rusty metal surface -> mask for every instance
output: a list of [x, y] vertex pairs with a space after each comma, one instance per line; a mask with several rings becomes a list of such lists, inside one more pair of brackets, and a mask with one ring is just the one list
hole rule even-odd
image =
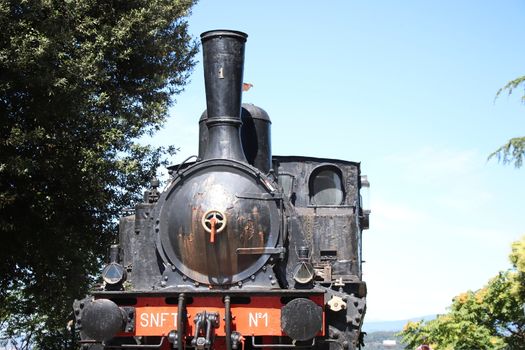
[[[310, 243], [312, 247], [311, 257], [320, 279], [326, 282], [339, 279], [349, 282], [358, 282], [362, 275], [362, 263], [361, 259], [362, 245], [361, 232], [356, 221], [359, 214], [359, 189], [360, 167], [359, 163], [340, 160], [308, 157], [282, 156], [274, 156], [274, 165], [277, 175], [284, 173], [294, 176], [294, 185], [292, 193], [295, 208], [306, 238]], [[312, 204], [310, 200], [311, 196], [311, 187], [309, 183], [312, 175], [320, 167], [330, 167], [337, 168], [341, 173], [341, 179], [344, 190], [344, 198], [342, 204], [325, 206]]]
[[[280, 200], [261, 200], [252, 194], [272, 196], [270, 190], [258, 179], [258, 175], [252, 170], [239, 164], [236, 168], [227, 162], [207, 161], [190, 168], [183, 176], [183, 181], [174, 183], [171, 189], [161, 196], [156, 216], [159, 223], [157, 228], [163, 250], [170, 262], [190, 278], [200, 283], [211, 284], [233, 284], [248, 278], [263, 266], [269, 258], [268, 254], [249, 255], [236, 253], [238, 248], [276, 248], [280, 232], [279, 228], [281, 218], [279, 210]], [[214, 243], [210, 242], [210, 235], [202, 224], [202, 217], [210, 210], [216, 210], [224, 213], [227, 223], [223, 231], [217, 234]]]

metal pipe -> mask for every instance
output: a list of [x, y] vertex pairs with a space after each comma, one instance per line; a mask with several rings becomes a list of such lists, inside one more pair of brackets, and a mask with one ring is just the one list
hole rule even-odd
[[230, 296], [225, 296], [224, 300], [225, 310], [225, 340], [226, 350], [232, 350], [231, 327], [231, 303]]
[[186, 314], [185, 307], [185, 294], [181, 293], [178, 298], [178, 303], [177, 324], [177, 344], [178, 350], [184, 350], [184, 345], [183, 341], [184, 333], [184, 326], [183, 322], [185, 318], [185, 312]]
[[316, 339], [314, 337], [312, 340], [312, 344], [308, 345], [295, 345], [295, 341], [291, 344], [256, 344], [255, 342], [255, 338], [256, 337], [252, 336], [252, 347], [255, 348], [310, 348], [314, 347], [316, 343]]

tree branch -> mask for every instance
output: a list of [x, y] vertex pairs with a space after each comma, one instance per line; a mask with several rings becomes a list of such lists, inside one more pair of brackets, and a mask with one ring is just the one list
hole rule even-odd
[[495, 151], [489, 155], [487, 161], [495, 157], [500, 162], [504, 164], [508, 164], [513, 162], [516, 168], [520, 168], [523, 163], [523, 159], [525, 155], [525, 137], [517, 137], [511, 139], [505, 144], [500, 147]]
[[[513, 90], [523, 83], [525, 82], [525, 76], [522, 76], [508, 82], [505, 86], [499, 89], [496, 94], [495, 99], [497, 99], [502, 92], [506, 90], [508, 91], [508, 95], [512, 94]], [[521, 98], [524, 103], [525, 101], [525, 93]]]

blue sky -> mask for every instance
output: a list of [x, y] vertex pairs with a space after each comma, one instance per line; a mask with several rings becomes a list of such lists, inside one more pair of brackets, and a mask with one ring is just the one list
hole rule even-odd
[[[497, 90], [510, 80], [524, 74], [525, 1], [273, 1], [238, 0], [222, 1], [200, 0], [189, 19], [190, 31], [197, 39], [201, 32], [213, 29], [235, 29], [248, 33], [244, 79], [255, 86], [243, 95], [243, 101], [256, 104], [268, 112], [272, 120], [272, 151], [278, 155], [302, 155], [335, 158], [362, 162], [362, 170], [371, 182], [371, 229], [364, 234], [364, 276], [369, 288], [367, 320], [393, 320], [444, 312], [453, 297], [463, 291], [479, 288], [498, 271], [510, 267], [507, 257], [511, 243], [525, 233], [525, 217], [523, 208], [525, 168], [519, 170], [487, 160], [487, 155], [511, 137], [525, 135], [525, 107], [520, 101], [521, 91], [494, 101]], [[202, 67], [199, 62], [185, 91], [177, 96], [167, 124], [150, 142], [156, 145], [174, 145], [182, 149], [172, 160], [176, 163], [197, 152], [198, 119], [205, 107]]]

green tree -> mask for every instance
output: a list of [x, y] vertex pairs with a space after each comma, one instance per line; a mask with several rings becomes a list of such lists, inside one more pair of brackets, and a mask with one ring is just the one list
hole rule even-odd
[[197, 43], [188, 33], [187, 18], [195, 0], [0, 0], [0, 339], [20, 342], [22, 346], [44, 349], [60, 349], [68, 345], [66, 326], [73, 299], [83, 297], [92, 281], [90, 277], [97, 272], [109, 242], [115, 238], [117, 217], [122, 209], [138, 199], [142, 187], [147, 184], [172, 147], [157, 149], [136, 142], [143, 135], [152, 134], [163, 125], [173, 96], [182, 90], [194, 65]]
[[434, 349], [466, 350], [475, 349], [525, 349], [525, 279], [525, 236], [520, 240], [513, 243], [510, 257], [513, 267], [506, 271], [501, 272], [493, 278], [482, 288], [476, 291], [469, 291], [454, 298], [448, 313], [439, 316], [435, 319], [427, 322], [409, 322], [400, 334], [408, 348], [415, 348], [423, 342], [430, 342]]
[[[490, 159], [495, 157], [504, 164], [513, 163], [516, 168], [520, 168], [523, 164], [525, 153], [525, 137], [514, 137], [509, 140], [495, 151], [487, 157]], [[522, 76], [509, 82], [502, 88], [496, 93], [496, 98], [504, 91], [508, 91], [509, 95], [517, 88], [521, 86], [522, 88], [525, 81], [525, 76]], [[525, 104], [525, 92], [521, 98]]]

